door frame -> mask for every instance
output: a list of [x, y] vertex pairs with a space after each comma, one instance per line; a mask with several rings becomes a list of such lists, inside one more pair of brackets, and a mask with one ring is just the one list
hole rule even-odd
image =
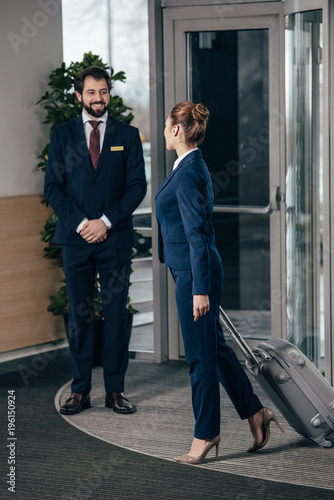
[[[208, 31], [254, 29], [268, 29], [269, 41], [269, 118], [270, 140], [270, 192], [275, 193], [277, 186], [281, 186], [281, 195], [284, 200], [285, 165], [284, 122], [284, 22], [281, 3], [271, 2], [272, 3], [228, 5], [220, 11], [218, 5], [183, 7], [164, 9], [164, 60], [165, 82], [165, 107], [166, 113], [171, 110], [175, 103], [186, 99], [187, 92], [186, 73], [186, 52], [185, 33], [191, 31]], [[284, 219], [285, 205], [283, 200], [280, 211], [273, 211], [270, 217], [271, 277], [271, 314], [272, 336], [286, 338], [286, 320], [284, 275], [285, 241]], [[169, 278], [168, 283], [169, 359], [177, 359], [183, 355], [183, 348], [174, 296], [174, 282]], [[175, 154], [166, 152], [166, 174], [171, 173]], [[219, 12], [225, 14], [219, 17]]]
[[324, 318], [325, 340], [325, 372], [327, 380], [333, 385], [334, 383], [334, 341], [333, 337], [334, 327], [334, 296], [332, 284], [334, 281], [334, 267], [332, 264], [332, 255], [334, 252], [334, 244], [332, 236], [334, 233], [334, 217], [331, 216], [333, 205], [331, 201], [331, 193], [334, 193], [334, 176], [329, 174], [334, 171], [334, 155], [331, 154], [331, 146], [334, 142], [334, 132], [333, 128], [334, 120], [334, 107], [330, 105], [329, 95], [334, 95], [334, 52], [331, 48], [331, 40], [330, 33], [334, 34], [334, 7], [331, 3], [331, 0], [299, 0], [287, 0], [283, 2], [283, 16], [291, 14], [322, 9], [323, 13], [323, 101], [323, 121], [322, 125], [324, 133], [323, 138], [323, 163], [324, 167], [323, 190], [324, 245]]

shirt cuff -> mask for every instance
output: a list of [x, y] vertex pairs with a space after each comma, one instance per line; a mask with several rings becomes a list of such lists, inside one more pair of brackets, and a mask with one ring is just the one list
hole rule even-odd
[[80, 234], [82, 227], [89, 221], [88, 218], [85, 217], [82, 221], [78, 226], [76, 230], [76, 232]]
[[112, 226], [112, 225], [109, 219], [103, 214], [100, 218], [104, 223], [107, 227], [109, 231], [110, 230]]

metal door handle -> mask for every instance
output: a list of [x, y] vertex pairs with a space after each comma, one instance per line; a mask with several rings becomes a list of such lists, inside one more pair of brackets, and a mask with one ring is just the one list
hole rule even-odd
[[243, 206], [221, 206], [215, 205], [213, 209], [213, 212], [224, 213], [236, 213], [255, 214], [264, 215], [269, 214], [274, 211], [273, 210], [271, 205], [270, 203], [265, 207]]
[[263, 215], [271, 214], [274, 211], [280, 210], [280, 203], [285, 200], [283, 192], [282, 194], [278, 185], [277, 187], [273, 188], [271, 192], [270, 201], [268, 205], [264, 207], [248, 206], [225, 206], [214, 205], [213, 212], [222, 213], [233, 213]]

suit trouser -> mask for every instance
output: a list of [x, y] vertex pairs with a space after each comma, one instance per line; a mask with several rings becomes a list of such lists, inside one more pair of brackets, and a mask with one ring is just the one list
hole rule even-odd
[[175, 293], [186, 356], [191, 380], [193, 409], [195, 420], [195, 437], [201, 439], [211, 439], [220, 433], [220, 391], [219, 382], [223, 385], [241, 419], [246, 419], [262, 409], [262, 404], [254, 393], [252, 386], [245, 372], [233, 350], [227, 344], [219, 320], [219, 305], [222, 292], [223, 272], [222, 267], [211, 269], [210, 276], [210, 311], [195, 322], [193, 317], [192, 275], [190, 270], [179, 270], [171, 269], [176, 285]]
[[69, 341], [73, 379], [71, 388], [73, 393], [88, 394], [91, 389], [91, 373], [93, 361], [94, 337], [94, 318], [95, 314], [94, 301], [94, 287], [97, 269], [99, 274], [100, 280], [104, 322], [103, 358], [104, 380], [106, 392], [123, 392], [125, 375], [128, 364], [128, 347], [129, 339], [126, 327], [126, 302], [129, 284], [129, 277], [131, 266], [131, 248], [110, 248], [103, 243], [99, 244], [87, 244], [83, 246], [63, 246], [62, 250], [69, 305]]

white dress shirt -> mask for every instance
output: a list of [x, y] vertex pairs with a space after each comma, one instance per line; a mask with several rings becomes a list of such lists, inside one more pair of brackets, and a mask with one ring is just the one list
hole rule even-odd
[[[82, 113], [82, 117], [84, 126], [87, 147], [89, 151], [90, 135], [90, 134], [93, 128], [89, 122], [93, 119], [92, 118], [88, 116], [86, 112], [83, 109]], [[108, 112], [107, 111], [101, 116], [95, 120], [103, 122], [98, 125], [98, 129], [100, 134], [100, 152], [101, 152], [103, 144], [106, 128], [106, 124], [108, 117]]]
[[[103, 144], [106, 128], [106, 124], [108, 117], [108, 113], [107, 111], [101, 116], [97, 120], [102, 122], [98, 125], [98, 129], [100, 134], [100, 152], [101, 152]], [[86, 140], [88, 150], [89, 150], [90, 134], [93, 128], [89, 122], [91, 119], [83, 109], [82, 113], [82, 117], [83, 121]], [[112, 226], [110, 220], [103, 214], [100, 218], [105, 224], [109, 230]], [[88, 218], [84, 218], [78, 226], [75, 232], [79, 233], [84, 225], [88, 222]]]
[[197, 146], [196, 148], [194, 148], [188, 151], [179, 157], [177, 159], [174, 163], [173, 170], [177, 168], [179, 164], [182, 160], [185, 157], [192, 152], [196, 150], [198, 150]]

